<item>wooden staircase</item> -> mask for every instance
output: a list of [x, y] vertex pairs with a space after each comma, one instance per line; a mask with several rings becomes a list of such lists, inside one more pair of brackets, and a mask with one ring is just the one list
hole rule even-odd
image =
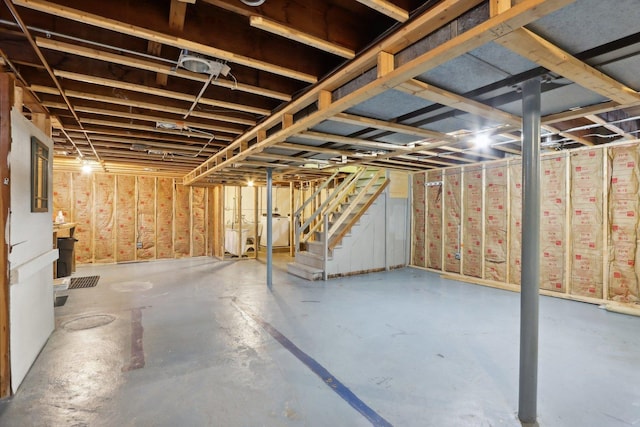
[[[336, 173], [323, 183], [316, 191], [295, 213], [295, 261], [288, 264], [288, 273], [310, 280], [327, 280], [327, 263], [331, 262], [333, 249], [339, 245], [388, 185], [389, 181], [384, 170], [369, 168], [362, 168], [346, 177], [341, 183], [332, 189], [331, 193], [322, 200], [322, 191], [328, 191], [330, 184], [335, 182]], [[302, 218], [304, 213], [313, 202], [318, 208], [306, 218]]]

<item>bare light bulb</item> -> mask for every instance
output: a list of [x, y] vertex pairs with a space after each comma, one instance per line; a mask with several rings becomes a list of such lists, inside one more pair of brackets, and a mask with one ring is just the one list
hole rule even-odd
[[490, 145], [490, 141], [489, 137], [485, 134], [480, 134], [475, 137], [474, 142], [475, 147], [480, 149], [488, 147]]

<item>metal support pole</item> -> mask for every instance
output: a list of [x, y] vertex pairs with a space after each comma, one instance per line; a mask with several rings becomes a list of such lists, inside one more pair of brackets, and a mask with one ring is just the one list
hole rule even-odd
[[328, 214], [324, 213], [323, 218], [323, 272], [322, 276], [324, 281], [326, 281], [328, 277], [327, 269], [328, 265], [328, 256], [329, 250], [328, 251], [329, 243], [329, 225]]
[[523, 424], [536, 424], [537, 414], [538, 331], [539, 319], [540, 246], [539, 232], [540, 226], [540, 128], [541, 83], [540, 79], [536, 78], [524, 82], [522, 87], [523, 101], [522, 170], [523, 194], [522, 217], [522, 242], [521, 257], [522, 261], [521, 280], [520, 356], [519, 395], [518, 417]]
[[270, 291], [272, 288], [272, 270], [273, 256], [272, 252], [273, 248], [272, 223], [272, 169], [267, 167], [267, 182], [266, 195], [267, 207], [266, 205], [267, 215], [266, 219], [267, 225], [266, 229], [267, 239], [267, 285]]

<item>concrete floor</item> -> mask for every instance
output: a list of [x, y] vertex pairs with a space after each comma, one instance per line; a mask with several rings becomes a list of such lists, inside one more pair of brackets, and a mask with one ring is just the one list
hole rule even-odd
[[[286, 274], [283, 256], [276, 256], [273, 294], [265, 289], [265, 264], [259, 261], [220, 261], [202, 258], [108, 266], [82, 266], [75, 275], [101, 275], [100, 283], [96, 288], [70, 290], [67, 305], [55, 309], [57, 328], [16, 395], [0, 403], [0, 426], [240, 426], [519, 426], [515, 414], [517, 406], [519, 294], [441, 279], [434, 273], [411, 269], [319, 282], [306, 282]], [[606, 312], [593, 305], [542, 297], [539, 384], [539, 418], [541, 426], [640, 426], [640, 318]]]

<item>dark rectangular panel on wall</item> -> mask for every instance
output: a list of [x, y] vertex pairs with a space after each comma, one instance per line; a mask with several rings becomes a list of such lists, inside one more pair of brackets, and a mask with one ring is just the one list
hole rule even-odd
[[571, 177], [571, 278], [570, 291], [573, 295], [597, 298], [603, 298], [603, 235], [602, 231], [603, 209], [603, 149], [598, 149], [576, 151], [570, 156]]
[[464, 212], [462, 224], [463, 224], [463, 248], [462, 252], [463, 262], [463, 274], [479, 278], [482, 277], [482, 248], [483, 234], [482, 222], [483, 214], [482, 210], [483, 204], [483, 170], [482, 166], [464, 167], [464, 189], [463, 206]]
[[425, 188], [426, 173], [415, 173], [413, 177], [412, 191], [413, 191], [413, 247], [413, 257], [412, 264], [421, 267], [426, 267], [425, 240], [425, 226], [426, 222], [425, 213], [426, 209]]
[[485, 206], [485, 279], [502, 282], [506, 282], [507, 264], [507, 229], [508, 225], [506, 204], [508, 203], [507, 180], [507, 168], [505, 163], [487, 165], [486, 171]]
[[608, 298], [614, 301], [623, 302], [638, 302], [640, 298], [640, 292], [638, 280], [640, 272], [640, 266], [637, 261], [639, 256], [638, 213], [640, 212], [639, 193], [640, 175], [639, 177], [640, 151], [638, 144], [614, 147], [609, 149], [609, 156], [611, 167], [609, 195], [609, 224], [610, 228], [609, 259]]
[[93, 255], [92, 244], [93, 236], [92, 232], [93, 226], [93, 175], [78, 173], [72, 174], [73, 188], [73, 193], [75, 201], [73, 211], [73, 220], [76, 224], [74, 236], [78, 241], [75, 244], [75, 255], [77, 263], [89, 263], [93, 262]]
[[175, 184], [175, 226], [174, 251], [176, 257], [185, 257], [190, 255], [190, 188], [180, 184]]
[[461, 226], [460, 222], [461, 212], [461, 168], [454, 168], [445, 170], [443, 179], [444, 189], [444, 264], [444, 270], [449, 272], [460, 273], [460, 248]]
[[564, 272], [566, 243], [565, 239], [566, 233], [566, 195], [566, 155], [556, 157], [544, 156], [541, 163], [541, 203], [540, 236], [541, 259], [540, 272], [540, 288], [564, 293], [566, 289], [564, 281]]
[[140, 176], [137, 179], [137, 259], [143, 260], [156, 258], [155, 247], [156, 247], [155, 238], [155, 229], [156, 225], [155, 220], [156, 181], [154, 177]]
[[519, 160], [509, 161], [509, 202], [510, 200], [509, 212], [509, 283], [519, 285], [521, 284], [521, 262], [522, 240], [522, 162]]
[[117, 243], [116, 258], [117, 262], [131, 261], [135, 260], [136, 246], [136, 226], [135, 207], [136, 203], [135, 192], [136, 181], [134, 176], [117, 176], [116, 189], [117, 187], [116, 196], [116, 237]]
[[95, 176], [94, 181], [95, 194], [94, 195], [95, 212], [94, 225], [94, 262], [101, 263], [111, 263], [115, 261], [114, 250], [115, 238], [114, 225], [115, 221], [114, 212], [114, 201], [115, 179], [114, 175], [100, 174]]
[[206, 204], [205, 189], [200, 187], [192, 187], [192, 250], [192, 256], [204, 256], [206, 252], [206, 227], [205, 220]]
[[156, 219], [157, 235], [156, 241], [157, 245], [157, 259], [174, 258], [173, 245], [173, 209], [174, 193], [173, 195], [174, 182], [174, 178], [158, 178], [157, 183], [157, 215]]
[[442, 181], [442, 173], [439, 171], [429, 171], [427, 174], [427, 185], [426, 189], [427, 201], [427, 246], [428, 250], [427, 257], [428, 261], [427, 266], [434, 269], [442, 269], [442, 194], [443, 190]]

